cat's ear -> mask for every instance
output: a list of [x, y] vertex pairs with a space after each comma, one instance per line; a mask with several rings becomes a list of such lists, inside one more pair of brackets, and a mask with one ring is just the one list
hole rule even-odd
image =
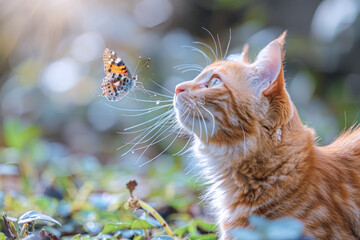
[[293, 105], [285, 88], [284, 74], [283, 69], [283, 52], [282, 48], [285, 42], [286, 31], [265, 47], [259, 54], [256, 60], [251, 66], [255, 68], [254, 75], [254, 81], [250, 85], [254, 85], [259, 97], [265, 97], [269, 102], [269, 108], [264, 123], [267, 127], [266, 128], [274, 132], [278, 130], [282, 126], [291, 119], [294, 113]]
[[247, 44], [245, 44], [242, 50], [242, 59], [244, 63], [250, 64], [251, 62], [249, 59], [247, 53], [248, 55], [249, 45]]
[[249, 64], [251, 63], [247, 55], [249, 47], [249, 45], [247, 44], [245, 44], [242, 50], [242, 53], [240, 54], [233, 54], [227, 57], [226, 60], [229, 61], [239, 62]]
[[256, 95], [260, 96], [260, 94], [267, 96], [274, 92], [274, 91], [279, 90], [284, 87], [283, 68], [283, 57], [282, 48], [285, 42], [286, 31], [275, 40], [270, 43], [264, 48], [260, 52], [257, 57], [254, 63], [252, 64], [254, 68], [256, 77], [254, 78], [254, 82], [251, 83], [255, 89]]

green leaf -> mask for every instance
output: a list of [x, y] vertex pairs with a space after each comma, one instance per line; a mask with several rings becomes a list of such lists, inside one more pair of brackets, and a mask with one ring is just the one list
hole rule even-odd
[[132, 223], [131, 228], [132, 229], [146, 229], [153, 228], [154, 226], [146, 221], [145, 220], [137, 219]]
[[107, 223], [104, 228], [102, 232], [102, 234], [104, 234], [116, 232], [120, 230], [127, 229], [131, 227], [131, 224], [129, 223], [124, 222], [120, 222], [118, 223]]
[[7, 118], [3, 126], [4, 130], [4, 139], [7, 145], [7, 146], [12, 147], [23, 150], [25, 147], [35, 140], [40, 136], [40, 131], [37, 127], [33, 126], [27, 126], [22, 123], [19, 119], [13, 118]]
[[217, 228], [215, 224], [208, 223], [200, 219], [195, 219], [194, 221], [198, 227], [199, 227], [203, 230], [208, 232], [211, 231], [215, 231]]
[[193, 235], [198, 234], [197, 227], [196, 228], [196, 223], [193, 221], [191, 221], [188, 225], [188, 233]]
[[210, 234], [194, 235], [188, 237], [189, 239], [194, 240], [216, 240], [217, 238], [216, 234], [212, 233]]
[[82, 239], [82, 235], [80, 234], [78, 234], [74, 236], [70, 239], [72, 240], [73, 239]]
[[179, 228], [174, 231], [174, 234], [178, 236], [179, 238], [183, 238], [181, 237], [187, 232], [188, 228], [188, 226], [186, 225], [184, 226]]
[[0, 232], [0, 240], [5, 240], [6, 239], [6, 235], [2, 232]]
[[151, 239], [152, 240], [171, 240], [175, 239], [171, 237], [166, 235], [160, 235], [162, 236], [158, 236]]
[[61, 227], [62, 225], [56, 220], [51, 217], [41, 213], [34, 211], [29, 211], [21, 216], [18, 220], [18, 224], [22, 224], [27, 223], [34, 221], [44, 221], [53, 223], [58, 225]]
[[140, 240], [144, 237], [140, 235], [136, 235], [133, 239], [134, 240]]

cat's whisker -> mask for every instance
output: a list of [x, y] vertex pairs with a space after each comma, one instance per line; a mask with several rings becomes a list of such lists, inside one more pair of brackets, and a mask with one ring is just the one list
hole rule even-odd
[[194, 69], [187, 69], [189, 70], [184, 70], [180, 72], [183, 73], [194, 71], [199, 73], [203, 71], [202, 70]]
[[166, 98], [170, 98], [173, 99], [173, 95], [168, 95], [156, 92], [151, 90], [147, 90], [147, 91], [156, 95], [157, 96], [158, 95]]
[[167, 123], [174, 114], [171, 114], [165, 118], [166, 119], [160, 122], [143, 136], [141, 137], [139, 141], [138, 141], [127, 151], [123, 154], [120, 156], [123, 156], [127, 154], [132, 151], [133, 151], [134, 148], [145, 138], [152, 132], [160, 125], [164, 123]]
[[155, 117], [151, 119], [146, 121], [139, 124], [134, 125], [130, 127], [124, 129], [125, 131], [133, 129], [146, 124], [150, 122], [154, 121], [162, 117], [167, 114], [170, 114], [168, 113], [172, 111], [170, 110], [168, 111], [163, 113], [158, 116]]
[[192, 49], [190, 50], [200, 53], [205, 59], [208, 66], [211, 62], [210, 58], [208, 57], [206, 53], [204, 53], [201, 49], [191, 46], [183, 46], [181, 47]]
[[146, 102], [154, 103], [158, 104], [163, 103], [173, 102], [173, 100], [149, 100], [145, 99], [133, 98], [128, 96], [124, 96], [130, 99], [135, 101]]
[[184, 66], [185, 67], [180, 67], [175, 70], [186, 70], [190, 69], [193, 70], [197, 70], [201, 71], [204, 69], [199, 67], [198, 69], [198, 67]]
[[[141, 143], [144, 143], [151, 140], [151, 139], [155, 138], [152, 143], [151, 143], [148, 145], [144, 147], [141, 147], [137, 149], [133, 149], [133, 150], [137, 150], [141, 149], [146, 148], [145, 152], [147, 149], [147, 148], [156, 143], [153, 142], [157, 140], [155, 139], [157, 139], [166, 132], [166, 131], [174, 126], [176, 126], [176, 121], [177, 120], [173, 119], [173, 123], [169, 124], [171, 125], [169, 126], [163, 131], [159, 134], [158, 134], [162, 129], [162, 128], [166, 126], [167, 123], [170, 119], [168, 119], [167, 122], [164, 123], [157, 131], [157, 132], [153, 134], [153, 136], [148, 139], [144, 142]], [[141, 157], [143, 154], [139, 157], [141, 158]], [[172, 116], [174, 116], [173, 114]], [[175, 130], [176, 132], [176, 129]]]
[[[128, 135], [136, 133], [142, 133], [146, 131], [155, 127], [157, 127], [156, 125], [161, 121], [165, 119], [166, 118], [160, 120], [160, 121], [153, 124], [145, 128], [134, 131], [129, 131], [119, 132], [116, 133], [120, 134], [128, 134]], [[169, 123], [165, 123], [162, 125], [166, 125]]]
[[191, 140], [191, 137], [189, 137], [186, 143], [179, 151], [174, 154], [171, 155], [174, 156], [178, 156], [182, 155], [182, 152], [187, 146]]
[[174, 104], [159, 105], [161, 106], [152, 107], [143, 109], [133, 109], [121, 108], [117, 107], [107, 104], [106, 104], [107, 106], [117, 110], [121, 111], [136, 112], [147, 111], [155, 109], [155, 110], [164, 106], [170, 106]]
[[198, 71], [200, 72], [204, 69], [196, 68], [186, 67], [185, 69], [185, 67], [177, 70], [182, 71], [189, 71], [187, 70]]
[[[128, 146], [132, 145], [131, 146], [137, 145], [144, 144], [148, 142], [155, 137], [154, 135], [144, 140], [137, 143], [129, 142], [124, 144], [128, 144], [126, 145]], [[166, 123], [161, 126], [172, 128], [174, 125], [172, 124]], [[165, 132], [163, 132], [159, 135], [161, 135]], [[133, 149], [134, 151], [137, 149]]]
[[180, 69], [181, 69], [185, 67], [185, 68], [190, 67], [202, 69], [204, 68], [204, 66], [197, 64], [181, 64], [176, 66], [173, 68], [177, 70]]
[[181, 153], [177, 155], [179, 156], [183, 155], [187, 153], [192, 149], [190, 148], [187, 149]]
[[228, 42], [224, 56], [225, 59], [227, 56], [231, 41], [231, 27], [229, 30], [229, 38]]
[[176, 124], [173, 124], [168, 127], [162, 132], [158, 135], [156, 136], [157, 133], [161, 130], [164, 125], [149, 139], [151, 139], [153, 138], [152, 142], [149, 144], [145, 146], [137, 148], [138, 149], [133, 149], [134, 151], [136, 150], [140, 150], [145, 148], [145, 149], [140, 155], [136, 161], [137, 164], [138, 162], [142, 157], [148, 149], [151, 146], [157, 143], [162, 141], [167, 138], [175, 132], [176, 132], [177, 129], [171, 132], [159, 141], [156, 142], [157, 139], [169, 129], [175, 125]]
[[214, 43], [216, 55], [216, 59], [218, 59], [218, 49], [217, 44], [213, 35], [209, 30], [204, 27], [201, 27], [207, 32], [208, 32], [212, 39]]
[[214, 134], [215, 128], [215, 119], [213, 114], [207, 109], [202, 105], [200, 103], [200, 105], [203, 109], [209, 113], [212, 118], [212, 123], [213, 121], [212, 128], [212, 132], [211, 136], [215, 135]]
[[186, 67], [180, 67], [175, 70], [177, 70], [181, 71], [182, 70], [188, 70], [189, 69], [198, 70], [202, 71], [203, 69], [204, 68], [199, 68], [188, 66]]
[[217, 38], [219, 46], [220, 54], [220, 59], [224, 59], [223, 58], [222, 48], [219, 36], [219, 34], [217, 34]]
[[130, 131], [116, 132], [118, 134], [132, 134], [136, 133], [143, 132], [153, 127], [151, 126], [147, 127], [146, 128], [134, 131]]
[[[157, 122], [153, 124], [146, 129], [140, 134], [134, 138], [129, 142], [122, 146], [117, 149], [118, 150], [119, 150], [131, 144], [139, 138], [143, 136], [145, 137], [157, 128], [160, 125], [164, 123], [165, 125], [167, 121], [166, 120], [173, 116], [170, 115], [168, 116], [161, 116], [164, 118], [162, 118]], [[140, 142], [143, 138], [138, 141]], [[145, 133], [145, 136], [144, 135]]]
[[[149, 137], [149, 138], [137, 143], [130, 143], [126, 144], [129, 145], [127, 146], [132, 145], [132, 146], [137, 145], [144, 144], [148, 142], [152, 139], [153, 139], [154, 136], [153, 136]], [[169, 123], [163, 124], [164, 127], [170, 127], [170, 128], [174, 126], [175, 125], [170, 124], [169, 126]], [[133, 149], [134, 151], [137, 149]], [[161, 134], [163, 134], [162, 132]]]
[[172, 95], [168, 95], [161, 93], [156, 92], [151, 90], [146, 90], [149, 92], [156, 95], [154, 96], [158, 96], [157, 95], [167, 98], [169, 98], [173, 99], [175, 97]]
[[[132, 149], [135, 151], [143, 149], [145, 149], [145, 151], [143, 153], [151, 146], [156, 144], [162, 141], [167, 138], [179, 129], [172, 130], [169, 134], [162, 138], [160, 138], [164, 133], [168, 131], [168, 130], [176, 125], [176, 123], [174, 123], [168, 127], [165, 129], [164, 129], [162, 133], [158, 134], [158, 136], [149, 144], [148, 145]], [[141, 154], [140, 158], [141, 158], [143, 154]], [[154, 137], [156, 134], [155, 132]], [[158, 139], [160, 140], [157, 140]]]
[[207, 126], [204, 118], [200, 110], [196, 107], [196, 108], [199, 113], [201, 118], [204, 125], [205, 134], [206, 138], [206, 142], [208, 142], [209, 139], [208, 136]]
[[157, 111], [167, 107], [171, 109], [172, 108], [172, 104], [167, 104], [169, 105], [164, 105], [160, 107], [157, 109], [150, 110], [146, 112], [134, 114], [121, 114], [119, 115], [130, 117], [140, 116], [145, 115], [149, 113]]
[[191, 136], [190, 136], [186, 143], [181, 150], [171, 156], [180, 156], [184, 154], [190, 150], [190, 149], [185, 150], [189, 143], [191, 142], [192, 138]]
[[169, 149], [178, 137], [180, 134], [182, 130], [180, 129], [177, 134], [169, 145], [160, 153], [153, 158], [140, 165], [139, 167], [141, 167], [149, 163], [157, 158], [162, 154], [168, 149]]
[[[124, 155], [125, 155], [131, 151], [134, 151], [138, 149], [135, 149], [137, 145], [145, 143], [153, 139], [154, 139], [152, 143], [148, 145], [144, 152], [143, 152], [139, 158], [140, 159], [146, 151], [158, 137], [159, 137], [169, 129], [175, 125], [175, 123], [172, 124], [168, 127], [161, 133], [158, 136], [158, 134], [166, 125], [169, 120], [174, 117], [175, 113], [172, 111], [169, 116], [166, 117], [157, 123], [157, 124], [150, 126], [152, 128], [148, 130], [150, 131], [144, 130], [146, 131], [139, 135], [143, 135], [128, 151], [123, 154]], [[156, 130], [158, 126], [161, 126], [151, 137], [143, 141], [141, 141], [145, 138], [151, 133]], [[138, 139], [141, 136], [139, 136], [135, 138]], [[131, 145], [133, 141], [134, 142], [135, 139], [134, 140], [130, 142]], [[167, 113], [172, 110], [169, 110]]]
[[193, 69], [203, 70], [203, 68], [202, 67], [190, 66], [182, 66], [177, 68], [176, 69], [176, 70], [180, 70]]
[[198, 118], [199, 126], [199, 138], [201, 141], [202, 137], [202, 125], [201, 127], [202, 123], [201, 125], [200, 115], [198, 114], [198, 110], [196, 113], [197, 120]]
[[211, 46], [205, 43], [200, 42], [196, 41], [192, 43], [202, 45], [204, 46], [210, 50], [213, 54], [214, 56], [214, 60], [218, 59], [217, 58], [217, 56], [215, 52]]
[[[159, 139], [165, 132], [169, 131], [167, 130], [173, 127], [173, 126], [177, 126], [177, 122], [175, 120], [172, 124], [159, 134], [157, 133], [163, 128], [161, 127], [153, 136], [155, 137], [153, 141], [149, 144], [146, 146], [140, 147], [132, 150], [138, 150], [142, 149], [146, 148], [145, 149], [141, 155], [140, 155], [138, 160], [137, 161], [140, 159], [150, 146], [151, 146], [157, 143], [162, 141], [167, 138], [175, 132], [177, 131], [178, 127], [176, 128], [169, 134], [159, 140], [156, 139]], [[189, 108], [187, 108], [183, 114], [182, 113], [182, 117], [186, 113], [188, 112]], [[190, 114], [189, 112], [187, 116], [185, 119], [186, 120]]]
[[[190, 135], [188, 140], [182, 149], [176, 153], [171, 156], [174, 156], [183, 155], [183, 154], [187, 152], [188, 151], [184, 151], [183, 153], [184, 148], [185, 149], [192, 139], [192, 135], [191, 137]], [[191, 133], [193, 133], [194, 127], [195, 117], [193, 116], [192, 126]]]
[[164, 87], [158, 83], [154, 81], [151, 79], [149, 79], [149, 80], [162, 89], [166, 91], [172, 95], [174, 95], [174, 92], [171, 91]]

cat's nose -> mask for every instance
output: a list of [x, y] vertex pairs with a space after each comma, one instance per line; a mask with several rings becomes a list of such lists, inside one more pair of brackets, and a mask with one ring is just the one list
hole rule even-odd
[[181, 92], [185, 91], [186, 90], [181, 87], [181, 86], [177, 86], [175, 90], [175, 95], [176, 95]]
[[179, 84], [178, 84], [175, 89], [175, 95], [177, 95], [179, 93], [185, 91], [188, 87], [189, 89], [189, 82], [183, 82]]

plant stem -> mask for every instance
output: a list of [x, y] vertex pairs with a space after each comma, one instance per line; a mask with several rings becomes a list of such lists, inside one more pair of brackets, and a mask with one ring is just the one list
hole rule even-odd
[[12, 231], [15, 235], [16, 239], [20, 239], [17, 231], [15, 226], [14, 225], [12, 221], [9, 221], [9, 224]]
[[19, 235], [21, 236], [19, 237], [26, 237], [26, 230], [28, 227], [28, 223], [25, 223], [22, 227]]
[[159, 213], [153, 208], [149, 205], [143, 201], [142, 200], [138, 200], [141, 207], [146, 210], [150, 212], [155, 218], [156, 219], [160, 222], [162, 226], [165, 230], [169, 236], [174, 237], [174, 234], [167, 223]]

